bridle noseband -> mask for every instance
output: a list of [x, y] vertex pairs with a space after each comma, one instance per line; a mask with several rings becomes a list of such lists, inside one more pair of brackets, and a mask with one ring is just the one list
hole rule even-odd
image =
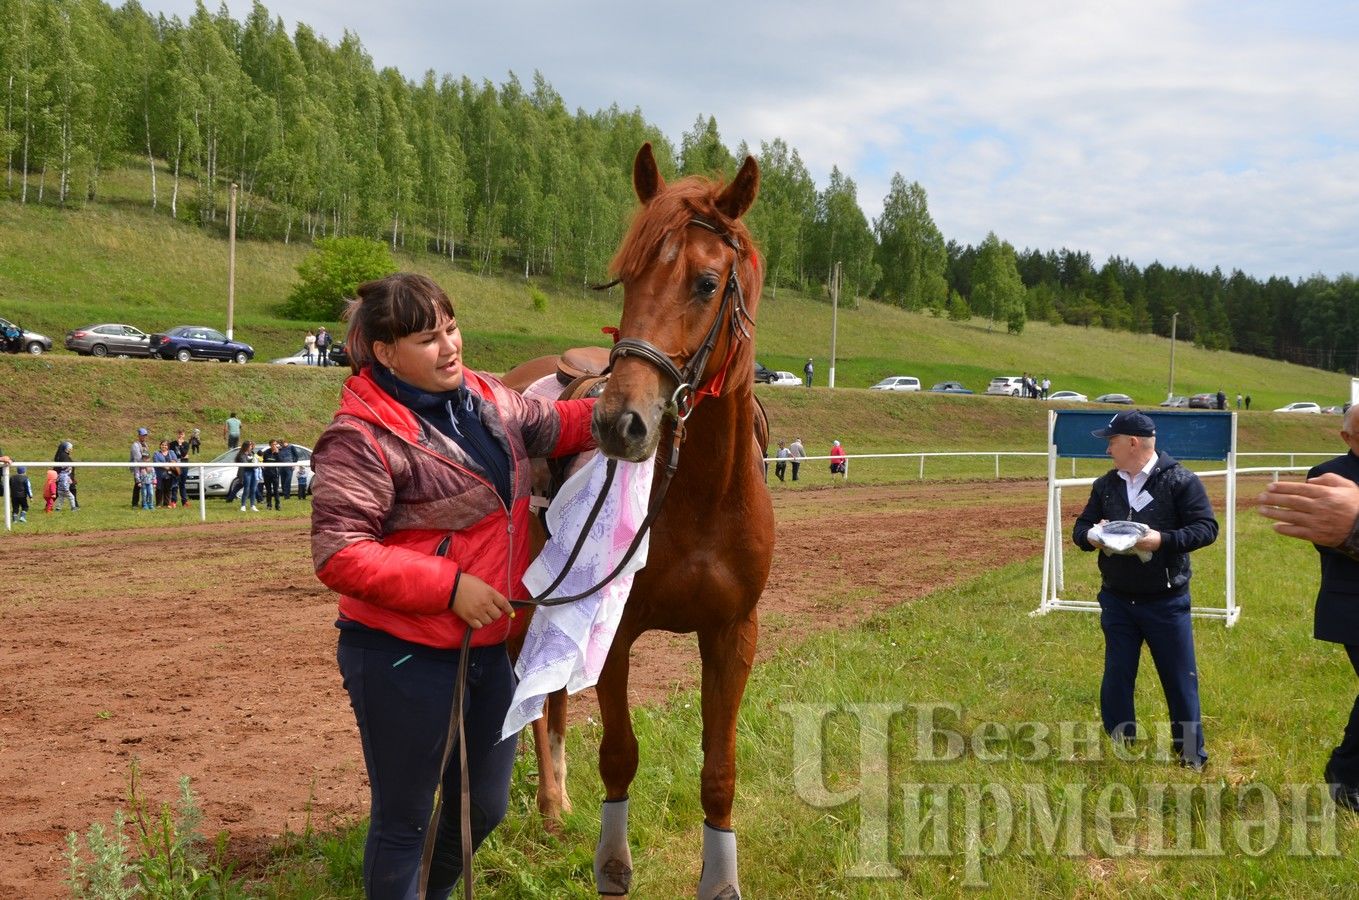
[[[746, 308], [744, 295], [738, 276], [741, 253], [740, 243], [733, 234], [702, 218], [695, 216], [687, 223], [713, 232], [735, 252], [718, 310], [701, 344], [681, 368], [674, 364], [669, 354], [642, 338], [617, 337], [609, 357], [609, 369], [622, 357], [631, 356], [647, 361], [658, 369], [676, 385], [675, 389], [665, 413], [680, 422], [685, 421], [699, 399], [719, 393], [724, 385], [726, 372], [738, 343], [751, 337], [746, 323], [754, 323]], [[695, 382], [700, 378], [717, 343], [727, 311], [730, 310], [731, 345], [724, 367], [706, 384], [696, 387]], [[620, 283], [616, 280], [603, 288]], [[712, 384], [720, 378], [723, 383]]]

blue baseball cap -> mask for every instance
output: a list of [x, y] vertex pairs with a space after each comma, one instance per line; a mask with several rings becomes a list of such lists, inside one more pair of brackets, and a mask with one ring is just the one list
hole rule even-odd
[[1133, 410], [1118, 413], [1111, 418], [1106, 426], [1092, 431], [1092, 435], [1098, 438], [1107, 438], [1117, 435], [1122, 435], [1142, 437], [1155, 437], [1155, 425], [1152, 419], [1143, 413]]

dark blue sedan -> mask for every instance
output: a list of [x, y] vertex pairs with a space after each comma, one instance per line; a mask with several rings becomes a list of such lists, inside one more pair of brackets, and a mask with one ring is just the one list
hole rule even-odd
[[188, 362], [193, 359], [208, 359], [228, 361], [244, 364], [253, 358], [254, 351], [251, 346], [242, 342], [230, 340], [221, 331], [201, 326], [178, 326], [164, 333], [152, 334], [150, 340], [152, 352], [163, 359], [177, 359], [182, 362]]
[[972, 390], [967, 388], [959, 382], [953, 381], [938, 382], [930, 388], [930, 392], [936, 392], [962, 394], [974, 394]]

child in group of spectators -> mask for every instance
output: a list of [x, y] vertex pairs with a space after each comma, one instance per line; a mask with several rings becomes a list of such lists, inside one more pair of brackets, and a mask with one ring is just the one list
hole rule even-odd
[[19, 466], [10, 477], [11, 516], [13, 520], [20, 523], [26, 522], [27, 514], [29, 507], [29, 499], [33, 496], [31, 483], [26, 474], [26, 467]]

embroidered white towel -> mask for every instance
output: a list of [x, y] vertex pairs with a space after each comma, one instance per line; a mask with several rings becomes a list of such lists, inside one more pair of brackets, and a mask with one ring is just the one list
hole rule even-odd
[[[515, 670], [519, 680], [502, 731], [502, 740], [541, 716], [546, 695], [564, 686], [573, 694], [596, 683], [618, 625], [636, 572], [645, 565], [650, 535], [646, 535], [629, 563], [611, 582], [579, 601], [535, 610]], [[569, 596], [591, 587], [606, 577], [622, 559], [646, 515], [654, 469], [653, 458], [639, 463], [618, 462], [615, 478], [598, 517], [570, 571], [554, 591], [552, 596]], [[599, 453], [568, 479], [546, 513], [552, 537], [524, 575], [524, 585], [535, 595], [549, 587], [563, 569], [592, 507], [603, 486], [607, 459]]]

